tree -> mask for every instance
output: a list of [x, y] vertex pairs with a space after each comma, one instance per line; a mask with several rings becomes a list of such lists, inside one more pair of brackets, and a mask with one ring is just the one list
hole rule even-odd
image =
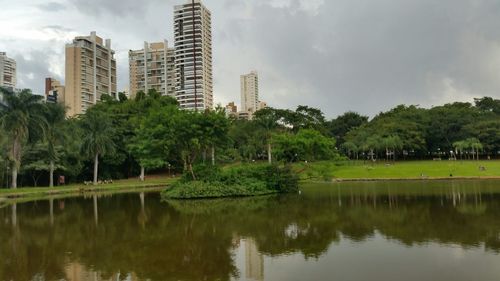
[[483, 146], [480, 141], [476, 138], [468, 138], [466, 141], [466, 142], [471, 149], [472, 155], [473, 153], [473, 158], [474, 160], [474, 155], [476, 156], [476, 160], [479, 160], [479, 153], [483, 148]]
[[103, 156], [115, 152], [115, 146], [112, 139], [113, 131], [112, 123], [110, 117], [105, 113], [95, 110], [89, 109], [83, 116], [81, 120], [81, 127], [83, 132], [82, 147], [84, 153], [93, 158], [94, 164], [94, 171], [93, 184], [97, 186], [98, 180], [98, 176], [99, 156]]
[[330, 160], [339, 157], [335, 147], [335, 139], [327, 137], [323, 135], [318, 131], [310, 129], [302, 129], [296, 134], [289, 132], [284, 132], [276, 134], [273, 139], [273, 143], [276, 148], [276, 153], [277, 158], [286, 162], [295, 162], [300, 160], [304, 161], [326, 160]]
[[280, 113], [280, 111], [273, 108], [265, 108], [260, 110], [255, 113], [254, 120], [259, 127], [263, 129], [265, 138], [267, 146], [268, 161], [270, 165], [272, 162], [272, 145], [271, 143], [272, 135], [280, 126], [279, 121], [282, 120], [282, 116]]
[[384, 146], [386, 154], [386, 161], [389, 161], [389, 155], [393, 155], [393, 161], [395, 161], [396, 155], [396, 150], [402, 148], [403, 144], [401, 140], [398, 136], [389, 136], [382, 138], [382, 145]]
[[49, 103], [45, 105], [44, 115], [46, 122], [46, 128], [44, 138], [47, 148], [49, 164], [49, 187], [53, 188], [54, 184], [54, 176], [55, 164], [59, 159], [57, 151], [57, 147], [62, 145], [66, 139], [66, 135], [64, 130], [65, 112], [65, 108], [59, 104]]
[[218, 107], [214, 110], [206, 110], [204, 113], [204, 117], [202, 126], [204, 130], [204, 135], [203, 140], [205, 147], [211, 149], [211, 159], [212, 165], [215, 165], [215, 146], [223, 146], [229, 142], [228, 138], [229, 122], [228, 118], [225, 116], [225, 112], [223, 108]]
[[351, 158], [353, 152], [355, 155], [356, 159], [358, 159], [358, 157], [359, 147], [353, 142], [349, 141], [342, 143], [341, 147], [345, 152], [348, 157]]
[[157, 103], [151, 106], [147, 112], [141, 117], [131, 119], [131, 121], [136, 127], [134, 136], [132, 136], [128, 145], [128, 149], [138, 162], [141, 168], [140, 180], [144, 181], [145, 174], [145, 170], [159, 168], [166, 165], [166, 160], [175, 143], [176, 137], [173, 123], [174, 117], [180, 113], [176, 105], [171, 105], [163, 106]]
[[367, 137], [364, 142], [362, 148], [363, 146], [363, 150], [368, 151], [369, 151], [370, 160], [375, 161], [375, 155], [377, 151], [381, 148], [382, 148], [382, 138], [378, 135], [372, 135], [368, 137]]
[[368, 116], [363, 116], [355, 112], [350, 111], [345, 113], [337, 118], [332, 120], [327, 124], [329, 132], [331, 136], [336, 138], [338, 144], [342, 144], [345, 140], [345, 136], [346, 136], [348, 132], [361, 126], [368, 123]]
[[457, 154], [459, 153], [460, 155], [461, 161], [463, 158], [463, 153], [468, 147], [468, 143], [465, 141], [457, 141], [453, 143], [453, 146], [455, 150], [456, 155]]
[[30, 90], [26, 89], [16, 93], [12, 90], [0, 87], [0, 91], [3, 95], [4, 103], [0, 103], [0, 126], [3, 132], [7, 132], [9, 146], [8, 157], [11, 162], [12, 179], [11, 188], [16, 190], [18, 173], [21, 166], [21, 162], [24, 145], [27, 141], [41, 135], [45, 126], [46, 122], [43, 117], [42, 110], [42, 106], [41, 102], [43, 98], [42, 96], [33, 95]]
[[484, 97], [482, 98], [476, 98], [474, 99], [476, 107], [483, 111], [492, 112], [496, 114], [500, 114], [500, 100], [491, 98], [492, 97]]

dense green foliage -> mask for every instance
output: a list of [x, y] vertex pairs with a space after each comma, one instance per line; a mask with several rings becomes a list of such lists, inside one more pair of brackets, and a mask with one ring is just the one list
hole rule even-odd
[[197, 176], [197, 180], [193, 180], [190, 174], [185, 174], [182, 179], [169, 187], [163, 194], [164, 199], [192, 199], [209, 198], [254, 196], [277, 193], [289, 193], [298, 191], [298, 177], [289, 166], [282, 167], [275, 165], [246, 165], [228, 168], [223, 170], [213, 166], [202, 165], [195, 167], [194, 172]]
[[147, 179], [146, 173], [184, 173], [197, 180], [196, 165], [266, 162], [270, 164], [319, 161], [324, 160], [354, 159], [395, 161], [399, 159], [475, 159], [496, 158], [500, 150], [500, 101], [490, 98], [475, 99], [475, 104], [465, 103], [453, 103], [426, 109], [415, 106], [398, 106], [371, 119], [354, 112], [349, 112], [329, 121], [319, 109], [301, 106], [293, 110], [266, 108], [255, 113], [253, 120], [239, 120], [228, 118], [222, 108], [203, 111], [186, 111], [180, 109], [175, 99], [161, 96], [158, 92], [138, 93], [135, 99], [129, 100], [121, 93], [119, 100], [106, 96], [100, 97], [102, 101], [80, 116], [64, 118], [65, 109], [59, 105], [42, 103], [41, 97], [32, 95], [29, 90], [14, 92], [2, 88], [3, 102], [0, 107], [0, 128], [5, 134], [0, 135], [0, 168], [4, 171], [0, 176], [0, 186], [53, 185], [54, 179], [64, 175], [67, 183], [139, 177], [143, 180]]
[[[360, 159], [363, 154], [367, 158], [400, 158], [413, 159], [446, 158], [470, 157], [475, 154], [477, 156], [497, 156], [500, 152], [500, 114], [497, 109], [500, 105], [500, 100], [494, 100], [490, 98], [475, 99], [475, 104], [458, 102], [426, 109], [415, 106], [407, 106], [401, 105], [387, 112], [380, 113], [368, 122], [348, 132], [344, 138], [346, 142], [341, 146], [345, 153]], [[474, 139], [474, 145], [462, 145], [470, 142]]]

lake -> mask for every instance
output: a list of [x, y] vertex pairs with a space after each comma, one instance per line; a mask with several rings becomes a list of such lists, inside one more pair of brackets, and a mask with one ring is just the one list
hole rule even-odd
[[384, 182], [310, 184], [303, 186], [300, 194], [254, 198], [199, 201], [179, 201], [161, 202], [159, 193], [143, 193], [56, 199], [7, 205], [0, 208], [0, 280], [68, 280], [72, 281], [123, 280], [267, 280], [271, 281], [310, 280], [361, 281], [422, 280], [487, 281], [500, 280], [500, 181]]

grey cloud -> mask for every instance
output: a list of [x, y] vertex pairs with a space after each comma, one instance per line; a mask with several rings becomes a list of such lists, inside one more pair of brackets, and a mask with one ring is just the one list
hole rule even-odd
[[[261, 97], [273, 106], [293, 108], [300, 103], [322, 108], [330, 118], [347, 110], [354, 110], [372, 115], [401, 103], [418, 104], [425, 106], [456, 100], [471, 100], [473, 96], [489, 95], [500, 99], [500, 1], [496, 0], [381, 0], [377, 1], [367, 0], [203, 0], [213, 14], [215, 98], [217, 102], [239, 101], [239, 75], [253, 69], [260, 71]], [[173, 40], [172, 14], [173, 6], [186, 0], [150, 0], [146, 1], [126, 0], [68, 0], [62, 2], [67, 8], [55, 26], [49, 13], [46, 17], [46, 22], [37, 27], [54, 37], [72, 32], [84, 35], [95, 29], [100, 36], [112, 39], [118, 62], [118, 81], [120, 90], [128, 85], [128, 70], [127, 53], [129, 49], [142, 48], [142, 41]], [[47, 75], [49, 69], [62, 69], [46, 66], [58, 60], [35, 59], [21, 63], [24, 87], [41, 87], [43, 80], [36, 82], [29, 79], [31, 72], [41, 78]], [[16, 41], [15, 46], [35, 46], [32, 41], [25, 45]], [[64, 44], [55, 51], [63, 55]], [[6, 46], [13, 44], [3, 39], [0, 43]]]
[[258, 58], [281, 76], [279, 83], [268, 79], [264, 76], [260, 79], [269, 86], [262, 91], [291, 93], [284, 99], [274, 100], [276, 105], [292, 107], [298, 104], [309, 104], [320, 107], [331, 116], [350, 109], [372, 114], [400, 103], [409, 103], [429, 105], [446, 95], [446, 81], [452, 81], [456, 91], [465, 95], [450, 97], [460, 99], [467, 96], [500, 95], [500, 85], [498, 77], [500, 69], [499, 54], [500, 35], [497, 28], [500, 24], [500, 14], [497, 2], [489, 1], [406, 1], [394, 0], [372, 1], [325, 1], [316, 15], [298, 8], [298, 1], [292, 1], [290, 5], [280, 8], [261, 5], [254, 6], [253, 21], [245, 21], [239, 46], [251, 46], [259, 51]]
[[46, 2], [48, 3], [40, 4], [37, 6], [40, 10], [50, 12], [58, 12], [66, 9], [66, 6], [60, 3], [56, 2]]
[[17, 71], [18, 87], [33, 89], [31, 90], [37, 94], [44, 94], [44, 82], [46, 77], [53, 77], [62, 81], [62, 78], [50, 71], [50, 57], [55, 54], [49, 50], [34, 50], [22, 55], [18, 54], [14, 56], [17, 64]]
[[146, 1], [128, 0], [104, 0], [106, 1], [98, 0], [68, 0], [68, 2], [75, 6], [79, 11], [83, 12], [92, 16], [98, 17], [105, 14], [123, 17], [124, 16], [131, 16], [142, 19], [144, 19], [148, 16], [144, 13], [148, 10], [148, 7], [169, 3], [173, 5], [174, 1], [170, 0], [150, 0]]

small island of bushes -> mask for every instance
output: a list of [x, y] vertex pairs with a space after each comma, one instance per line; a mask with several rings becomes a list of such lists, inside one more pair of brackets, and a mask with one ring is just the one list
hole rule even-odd
[[297, 192], [299, 178], [289, 166], [267, 165], [246, 165], [222, 169], [215, 166], [200, 165], [194, 168], [192, 173], [185, 173], [180, 180], [170, 186], [162, 194], [162, 199], [201, 199], [231, 197], [244, 197]]

